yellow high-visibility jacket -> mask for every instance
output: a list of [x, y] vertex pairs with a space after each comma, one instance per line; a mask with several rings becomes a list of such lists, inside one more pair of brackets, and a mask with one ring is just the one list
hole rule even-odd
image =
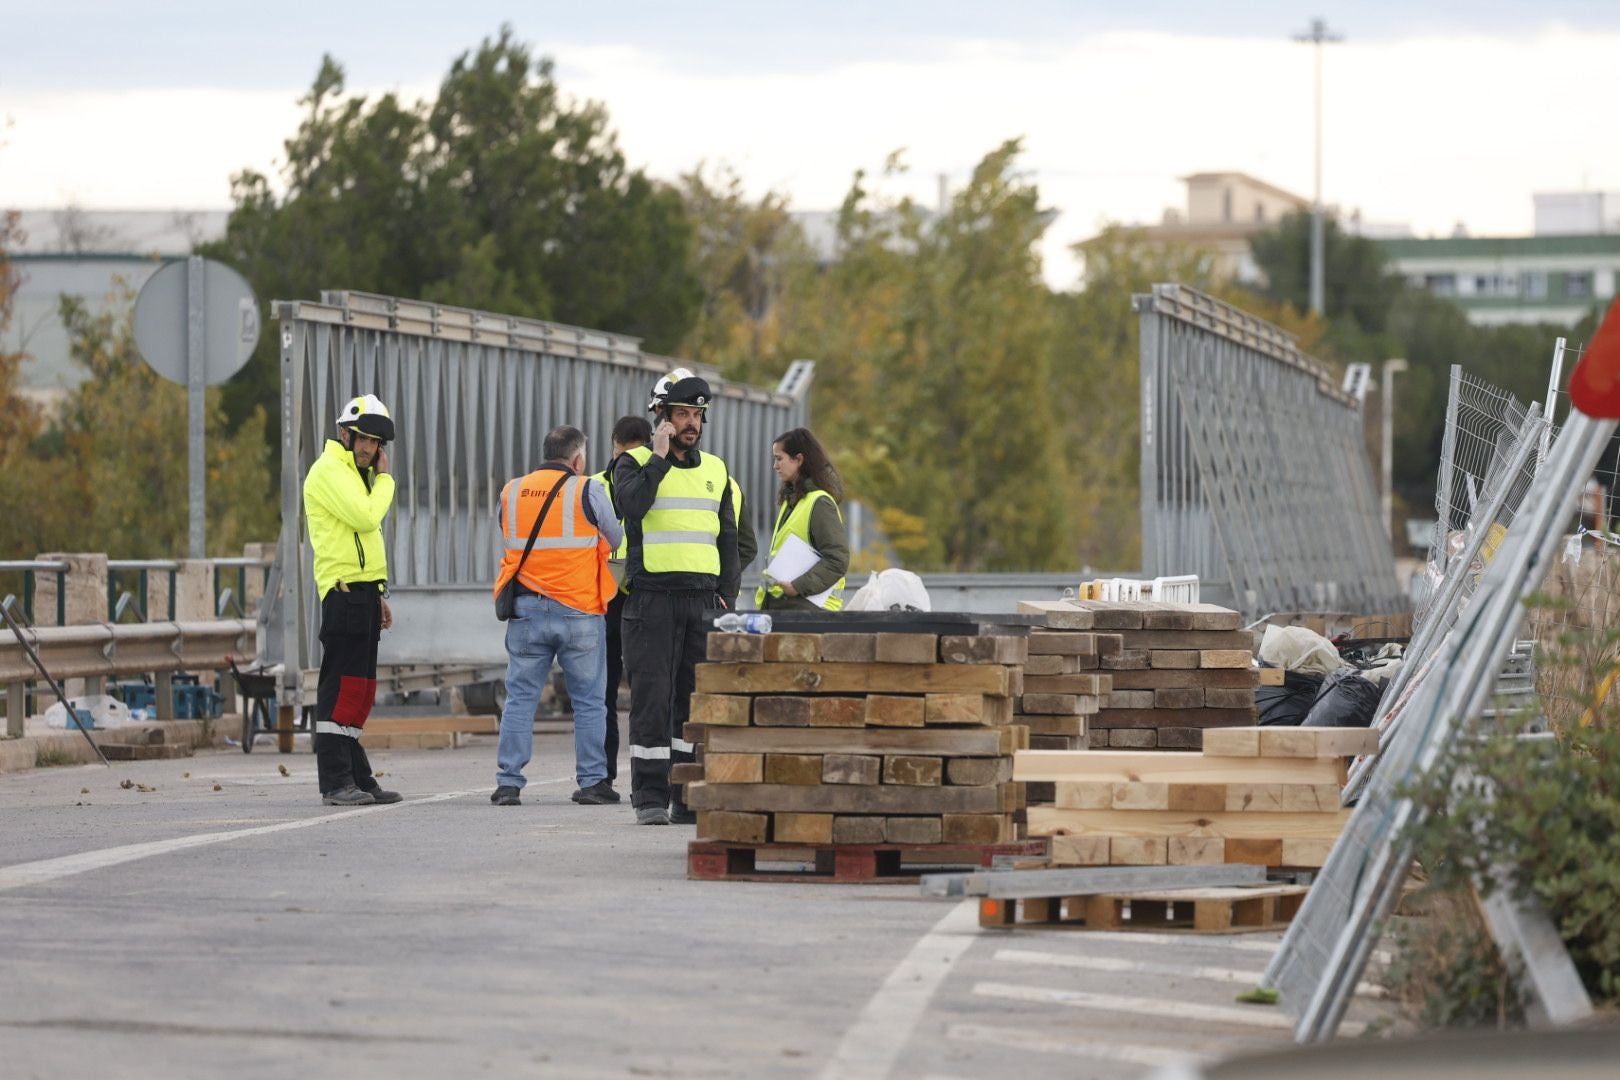
[[355, 463], [353, 453], [335, 440], [327, 440], [322, 455], [314, 462], [306, 476], [302, 495], [314, 559], [314, 574], [319, 595], [324, 597], [337, 582], [378, 582], [387, 580], [387, 564], [381, 526], [396, 494], [394, 477], [368, 469], [372, 479], [369, 490]]

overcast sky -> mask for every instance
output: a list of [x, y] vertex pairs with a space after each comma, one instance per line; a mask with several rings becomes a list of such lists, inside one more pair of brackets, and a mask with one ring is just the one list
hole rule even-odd
[[272, 7], [197, 3], [0, 3], [0, 207], [226, 208], [229, 174], [246, 165], [271, 173], [323, 51], [340, 59], [352, 90], [430, 95], [454, 56], [510, 20], [519, 36], [556, 60], [563, 90], [605, 102], [631, 160], [666, 178], [704, 161], [732, 163], [755, 193], [779, 188], [802, 210], [835, 207], [856, 168], [877, 169], [888, 152], [903, 146], [913, 174], [894, 188], [932, 200], [939, 173], [960, 184], [976, 160], [1008, 136], [1026, 137], [1026, 166], [1059, 216], [1046, 250], [1054, 283], [1073, 277], [1065, 247], [1110, 220], [1151, 222], [1184, 198], [1176, 177], [1195, 171], [1244, 170], [1308, 197], [1311, 187], [1312, 49], [1289, 41], [1319, 13], [1347, 40], [1326, 50], [1325, 198], [1376, 221], [1409, 222], [1419, 234], [1446, 234], [1460, 220], [1476, 235], [1529, 232], [1532, 191], [1620, 187], [1620, 145], [1609, 108], [1620, 49], [1620, 3], [1575, 0], [1400, 3], [1366, 0], [1336, 10], [1272, 0], [1233, 5], [1154, 0], [1104, 4], [1026, 0], [913, 2], [514, 4], [280, 3]]

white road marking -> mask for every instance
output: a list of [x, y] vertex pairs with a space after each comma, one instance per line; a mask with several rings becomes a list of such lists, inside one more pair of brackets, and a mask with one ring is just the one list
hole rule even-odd
[[[231, 831], [196, 834], [166, 840], [119, 846], [0, 868], [0, 892], [35, 885], [108, 867], [183, 850], [292, 830], [320, 826], [365, 815], [444, 801], [480, 793], [487, 789], [478, 788], [407, 799], [395, 804], [366, 806], [311, 818]], [[531, 785], [573, 782], [571, 777], [534, 781]]]
[[884, 1080], [889, 1074], [941, 982], [978, 936], [977, 901], [967, 900], [955, 906], [922, 937], [890, 973], [845, 1034], [820, 1076], [824, 1080]]
[[[1263, 969], [1236, 969], [1196, 965], [1173, 964], [1086, 955], [1073, 955], [1029, 950], [1003, 949], [994, 954], [994, 960], [1108, 972], [1201, 979], [1258, 986], [1264, 974]], [[1361, 997], [1382, 998], [1388, 995], [1382, 987], [1368, 982], [1358, 982], [1355, 994]]]
[[1194, 946], [1257, 952], [1271, 954], [1276, 952], [1281, 942], [1248, 940], [1238, 937], [1207, 934], [1174, 934], [1128, 931], [1117, 932], [1103, 931], [1088, 931], [1084, 933], [1087, 940], [1101, 940], [1120, 944], [1136, 942], [1151, 944], [1173, 945], [1184, 948]]
[[[974, 986], [973, 993], [979, 996], [1113, 1012], [1124, 1012], [1187, 1021], [1204, 1021], [1291, 1031], [1295, 1024], [1288, 1015], [1271, 1006], [1253, 1006], [1245, 1008], [1207, 1005], [1198, 1003], [996, 983], [979, 983]], [[1340, 1033], [1347, 1035], [1359, 1034], [1365, 1024], [1346, 1022], [1340, 1026]]]
[[1093, 971], [1187, 978], [1256, 985], [1264, 973], [1263, 969], [1240, 969], [1164, 963], [1085, 955], [1067, 955], [1029, 950], [1003, 949], [994, 954], [994, 960], [1017, 963], [1082, 969]]
[[1182, 1064], [1200, 1064], [1217, 1060], [1214, 1056], [1172, 1050], [1165, 1047], [1103, 1042], [1092, 1038], [1058, 1035], [1034, 1030], [991, 1027], [977, 1024], [957, 1023], [948, 1026], [945, 1033], [949, 1039], [1033, 1052], [1079, 1057], [1153, 1067]]

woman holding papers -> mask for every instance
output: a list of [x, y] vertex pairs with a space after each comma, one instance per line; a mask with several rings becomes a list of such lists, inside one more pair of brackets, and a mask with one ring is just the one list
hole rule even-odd
[[763, 610], [840, 610], [843, 605], [844, 578], [849, 562], [847, 534], [837, 501], [843, 497], [842, 482], [821, 444], [807, 428], [796, 428], [780, 436], [772, 445], [774, 469], [780, 479], [779, 502], [765, 573], [766, 584], [756, 591], [756, 605]]

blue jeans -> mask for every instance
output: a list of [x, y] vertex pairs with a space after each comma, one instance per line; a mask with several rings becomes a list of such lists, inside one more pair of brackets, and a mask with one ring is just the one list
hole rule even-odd
[[548, 598], [525, 594], [517, 598], [514, 617], [507, 623], [505, 644], [509, 659], [506, 678], [507, 696], [501, 719], [497, 759], [497, 786], [524, 787], [523, 771], [533, 754], [533, 720], [554, 659], [561, 665], [573, 707], [577, 781], [580, 787], [588, 787], [607, 778], [604, 745], [606, 661], [605, 626], [603, 616], [584, 613]]

